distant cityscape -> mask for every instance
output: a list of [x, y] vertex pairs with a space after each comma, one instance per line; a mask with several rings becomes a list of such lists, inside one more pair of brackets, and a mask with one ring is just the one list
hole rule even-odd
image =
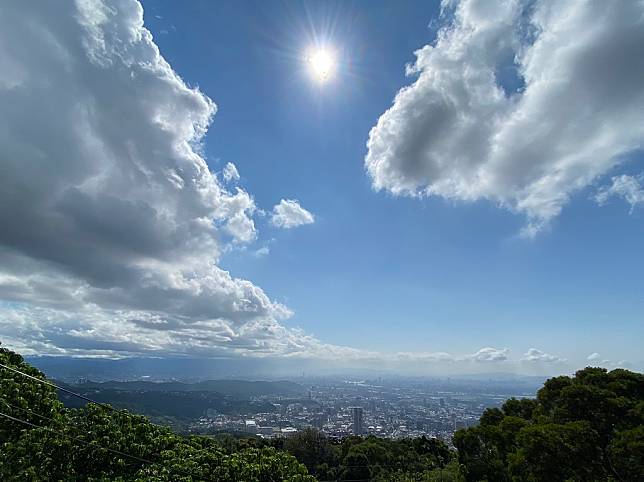
[[[501, 406], [508, 398], [534, 397], [546, 378], [505, 373], [444, 377], [409, 377], [390, 375], [358, 377], [354, 375], [288, 377], [280, 380], [208, 379], [204, 377], [186, 379], [174, 376], [151, 375], [146, 365], [139, 369], [114, 371], [114, 364], [86, 364], [81, 377], [76, 364], [61, 364], [58, 360], [37, 358], [32, 361], [47, 374], [77, 392], [94, 400], [148, 416], [153, 422], [171, 426], [179, 432], [212, 435], [228, 433], [240, 436], [256, 436], [264, 438], [285, 437], [308, 428], [315, 428], [332, 438], [341, 438], [352, 435], [374, 436], [386, 438], [404, 438], [425, 437], [438, 438], [450, 444], [455, 430], [476, 425], [485, 408]], [[64, 403], [74, 407], [77, 400], [60, 393]], [[193, 377], [199, 370], [192, 370]]]
[[331, 437], [340, 438], [352, 435], [370, 435], [389, 438], [419, 437], [423, 436], [439, 438], [449, 443], [455, 430], [475, 425], [486, 408], [499, 406], [510, 397], [534, 397], [536, 389], [522, 384], [507, 383], [496, 386], [492, 381], [452, 382], [448, 380], [444, 382], [433, 382], [399, 383], [376, 381], [328, 381], [311, 385], [306, 396], [302, 400], [270, 395], [254, 397], [253, 401], [264, 406], [268, 403], [274, 409], [250, 414], [229, 415], [210, 410], [202, 417], [190, 424], [189, 431], [200, 433], [241, 432], [268, 438], [273, 437], [287, 436], [306, 428], [316, 428]]

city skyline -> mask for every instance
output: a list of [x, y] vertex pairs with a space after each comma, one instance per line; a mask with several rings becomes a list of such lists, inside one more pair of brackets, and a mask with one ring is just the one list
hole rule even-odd
[[426, 375], [501, 373], [549, 375], [573, 372], [588, 365], [643, 370], [644, 300], [642, 293], [644, 221], [644, 110], [643, 7], [638, 2], [385, 2], [194, 2], [99, 0], [58, 4], [9, 3], [0, 7], [0, 167], [0, 343], [25, 355], [106, 360], [191, 360], [194, 366], [218, 365], [232, 373], [310, 373], [375, 372]]

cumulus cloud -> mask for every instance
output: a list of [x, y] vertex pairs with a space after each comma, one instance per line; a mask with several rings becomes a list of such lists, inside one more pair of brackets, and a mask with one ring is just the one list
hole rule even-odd
[[[217, 108], [199, 89], [188, 87], [163, 58], [144, 24], [142, 7], [136, 0], [92, 1], [56, 3], [4, 2], [0, 7], [0, 183], [0, 324], [4, 339], [48, 353], [129, 353], [162, 351], [176, 353], [314, 353], [323, 344], [309, 336], [281, 325], [279, 321], [293, 314], [250, 281], [233, 277], [217, 264], [228, 245], [249, 243], [257, 237], [253, 216], [256, 210], [252, 196], [241, 188], [227, 189], [208, 168], [200, 144]], [[234, 182], [239, 175], [230, 163], [224, 170], [224, 178]]]
[[611, 197], [616, 197], [621, 198], [630, 205], [631, 213], [638, 204], [644, 204], [644, 188], [641, 186], [644, 181], [644, 175], [637, 176], [623, 175], [611, 177], [611, 184], [600, 188], [595, 197], [596, 202], [600, 205], [606, 204]]
[[587, 360], [592, 361], [597, 360], [601, 358], [601, 356], [599, 353], [595, 352], [588, 355]]
[[463, 201], [488, 200], [527, 216], [527, 222], [521, 233], [532, 237], [558, 214], [571, 196], [628, 158], [628, 154], [643, 147], [644, 129], [640, 114], [644, 111], [644, 56], [640, 55], [644, 39], [644, 4], [640, 2], [572, 2], [563, 0], [524, 2], [518, 0], [505, 2], [443, 1], [444, 19], [450, 19], [439, 31], [435, 42], [416, 51], [416, 62], [406, 70], [417, 79], [399, 91], [391, 107], [380, 118], [370, 132], [365, 165], [375, 189], [410, 196], [436, 196]]
[[278, 204], [274, 206], [272, 215], [270, 221], [274, 226], [282, 228], [288, 229], [302, 225], [314, 223], [314, 217], [312, 213], [301, 207], [297, 200], [288, 200], [282, 199]]
[[534, 348], [530, 348], [523, 356], [521, 360], [525, 362], [536, 363], [557, 363], [566, 361], [565, 359], [557, 356], [546, 353], [538, 349]]
[[228, 162], [223, 169], [222, 174], [224, 181], [228, 183], [232, 182], [236, 182], [240, 180], [240, 175], [234, 163]]
[[469, 355], [469, 358], [477, 362], [499, 362], [508, 360], [510, 350], [507, 348], [499, 349], [491, 347], [480, 348], [476, 353]]

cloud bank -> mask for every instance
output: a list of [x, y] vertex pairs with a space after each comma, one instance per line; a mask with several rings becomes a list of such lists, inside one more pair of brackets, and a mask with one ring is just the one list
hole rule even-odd
[[443, 1], [443, 19], [450, 19], [439, 31], [435, 42], [416, 51], [416, 61], [406, 69], [417, 80], [399, 91], [392, 105], [370, 131], [365, 166], [375, 189], [407, 196], [434, 196], [463, 201], [488, 200], [527, 217], [522, 235], [533, 236], [559, 214], [570, 197], [627, 159], [631, 152], [642, 149], [644, 138], [644, 82], [644, 56], [640, 55], [644, 39], [644, 4], [640, 2], [572, 2], [565, 0], [510, 1], [504, 2], [465, 0], [459, 2]]

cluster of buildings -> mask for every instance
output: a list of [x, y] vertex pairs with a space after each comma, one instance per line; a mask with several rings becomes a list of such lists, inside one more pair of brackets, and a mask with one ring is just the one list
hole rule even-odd
[[288, 436], [300, 430], [311, 427], [316, 428], [330, 436], [339, 438], [351, 435], [372, 435], [380, 437], [397, 438], [426, 436], [440, 438], [449, 443], [455, 430], [476, 424], [485, 407], [500, 406], [508, 397], [524, 395], [503, 393], [489, 394], [477, 389], [468, 392], [466, 385], [447, 390], [441, 386], [395, 385], [379, 382], [331, 381], [309, 384], [308, 394], [300, 398], [265, 397], [261, 401], [270, 401], [273, 410], [267, 412], [239, 414], [234, 416], [212, 413], [207, 414], [192, 425], [190, 429], [201, 433], [240, 432], [266, 437]]

